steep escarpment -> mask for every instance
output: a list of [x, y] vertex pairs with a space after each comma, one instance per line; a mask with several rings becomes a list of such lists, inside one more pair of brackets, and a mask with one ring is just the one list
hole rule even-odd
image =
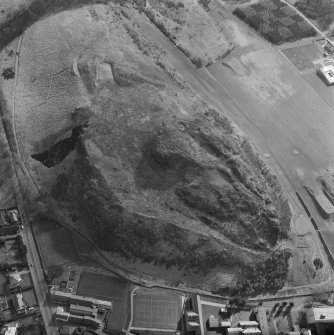
[[[153, 267], [199, 274], [202, 278], [201, 286], [228, 270], [234, 274], [268, 258], [278, 241], [288, 237], [290, 214], [286, 201], [282, 198], [280, 185], [246, 140], [235, 133], [229, 121], [217, 111], [209, 108], [168, 70], [170, 65], [163, 62], [163, 50], [151, 39], [115, 4], [86, 6], [53, 15], [32, 25], [22, 36], [19, 53], [19, 67], [15, 69], [17, 85], [14, 95], [15, 101], [14, 122], [21, 159], [42, 195], [38, 201], [52, 213], [67, 213], [70, 224], [85, 233], [103, 250], [126, 266], [131, 262], [140, 260]], [[13, 99], [13, 91], [2, 87], [3, 101]], [[6, 113], [12, 113], [13, 104], [6, 103]], [[218, 282], [214, 289], [226, 286], [226, 282]], [[16, 45], [10, 44], [4, 52], [10, 52]], [[143, 262], [137, 270], [144, 268]]]

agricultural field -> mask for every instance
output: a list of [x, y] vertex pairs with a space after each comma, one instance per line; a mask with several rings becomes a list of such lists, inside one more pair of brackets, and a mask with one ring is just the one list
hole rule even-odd
[[304, 71], [310, 69], [315, 69], [315, 61], [319, 60], [323, 56], [320, 48], [316, 44], [312, 43], [310, 44], [293, 47], [282, 50], [283, 53], [290, 61], [299, 71]]
[[263, 37], [275, 45], [279, 45], [288, 42], [293, 42], [308, 37], [316, 36], [316, 31], [299, 15], [291, 8], [279, 0], [260, 0], [259, 2], [246, 6], [237, 8], [234, 13], [238, 18], [245, 22]]
[[47, 268], [58, 265], [63, 265], [69, 262], [74, 261], [78, 259], [78, 255], [75, 249], [72, 235], [67, 229], [62, 227], [56, 222], [51, 220], [44, 219], [34, 223], [33, 228], [37, 241], [38, 247], [42, 257], [43, 265]]
[[108, 312], [106, 316], [106, 325], [108, 330], [118, 329], [124, 327], [127, 319], [128, 310], [128, 297], [130, 293], [130, 287], [128, 282], [120, 278], [108, 275], [89, 272], [83, 272], [80, 277], [77, 294], [92, 297], [103, 300], [111, 301], [113, 305], [113, 309], [112, 312]]
[[293, 5], [299, 10], [307, 17], [315, 22], [315, 23], [321, 30], [325, 30], [330, 29], [332, 33], [334, 29], [333, 25], [334, 21], [334, 0], [316, 0], [318, 1], [311, 0], [299, 0]]

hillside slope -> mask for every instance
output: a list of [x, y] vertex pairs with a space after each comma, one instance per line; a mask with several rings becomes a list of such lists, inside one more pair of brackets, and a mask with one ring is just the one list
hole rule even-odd
[[[228, 120], [217, 111], [209, 109], [185, 87], [171, 77], [160, 57], [163, 52], [148, 36], [144, 37], [139, 28], [119, 7], [112, 4], [108, 5], [93, 5], [61, 12], [38, 21], [24, 33], [19, 54], [19, 67], [16, 71], [17, 86], [14, 92], [0, 81], [3, 115], [14, 115], [16, 135], [21, 157], [41, 195], [39, 201], [51, 212], [68, 213], [68, 219], [94, 240], [101, 249], [110, 252], [111, 257], [122, 256], [123, 265], [139, 259], [147, 263], [154, 262], [153, 267], [182, 270], [202, 276], [202, 286], [212, 282], [228, 269], [248, 269], [250, 265], [266, 259], [279, 240], [288, 237], [290, 213], [286, 202], [281, 197], [280, 185], [246, 140], [236, 135]], [[0, 54], [1, 64], [5, 64], [8, 54], [17, 45], [13, 42]], [[218, 281], [208, 289], [216, 289], [227, 284]], [[13, 110], [12, 98], [17, 102]]]

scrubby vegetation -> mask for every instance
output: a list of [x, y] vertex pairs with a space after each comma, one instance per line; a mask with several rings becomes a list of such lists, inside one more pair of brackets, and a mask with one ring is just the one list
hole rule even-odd
[[265, 262], [256, 264], [245, 269], [245, 276], [246, 280], [241, 280], [238, 289], [238, 293], [243, 294], [249, 296], [260, 294], [265, 291], [275, 293], [284, 286], [288, 272], [289, 268], [289, 260], [292, 255], [287, 249], [282, 251], [276, 251], [265, 260]]
[[15, 72], [13, 68], [11, 67], [9, 68], [7, 68], [3, 70], [2, 75], [4, 78], [4, 79], [8, 80], [9, 79], [13, 79], [15, 76]]
[[316, 270], [321, 269], [323, 267], [323, 263], [321, 259], [319, 258], [315, 258], [313, 262], [314, 266], [315, 266]]
[[304, 38], [314, 36], [316, 35], [316, 31], [300, 16], [292, 9], [284, 3], [279, 0], [263, 0], [251, 5], [243, 7], [239, 7], [233, 12], [237, 17], [244, 21], [255, 30], [259, 32], [262, 36], [273, 44], [278, 45], [287, 42], [292, 42]]
[[301, 11], [304, 15], [312, 20], [314, 20], [316, 24], [320, 27], [320, 29], [324, 30], [328, 29], [330, 25], [334, 22], [334, 1], [330, 0], [316, 0], [318, 1], [310, 0], [300, 0], [295, 3], [295, 7]]

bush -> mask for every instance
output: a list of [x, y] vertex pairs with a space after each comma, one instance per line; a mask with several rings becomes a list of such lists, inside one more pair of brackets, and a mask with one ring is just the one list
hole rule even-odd
[[13, 68], [14, 67], [9, 67], [11, 68], [7, 68], [3, 70], [2, 75], [4, 78], [4, 79], [8, 80], [9, 79], [13, 79], [15, 76], [15, 72]]
[[313, 263], [316, 269], [317, 270], [322, 268], [323, 267], [323, 263], [321, 259], [319, 258], [315, 258], [317, 259], [314, 259]]
[[292, 255], [288, 250], [275, 251], [270, 257], [268, 257], [264, 263], [259, 263], [255, 265], [249, 267], [244, 275], [245, 280], [241, 281], [239, 285], [238, 293], [243, 295], [250, 296], [268, 292], [275, 293], [284, 286], [288, 274], [289, 266], [289, 260]]

